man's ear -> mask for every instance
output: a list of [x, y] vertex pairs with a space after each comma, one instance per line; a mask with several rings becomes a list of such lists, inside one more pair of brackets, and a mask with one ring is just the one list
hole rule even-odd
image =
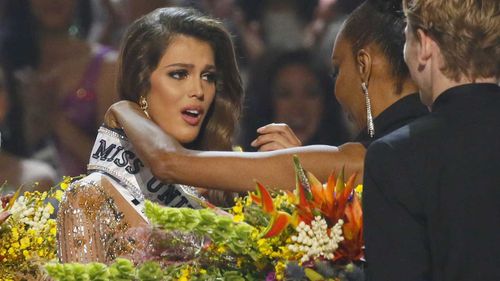
[[418, 54], [417, 52], [418, 61], [419, 65], [425, 65], [430, 58], [432, 57], [433, 49], [436, 45], [433, 39], [425, 32], [421, 29], [417, 29]]
[[362, 82], [366, 83], [368, 86], [370, 80], [372, 65], [372, 59], [370, 55], [365, 49], [362, 49], [357, 52], [356, 57], [356, 62], [358, 69], [359, 74]]

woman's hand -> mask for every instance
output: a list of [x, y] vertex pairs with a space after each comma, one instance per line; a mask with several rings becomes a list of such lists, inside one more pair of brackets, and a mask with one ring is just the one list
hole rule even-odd
[[290, 127], [286, 124], [282, 123], [272, 123], [257, 129], [257, 133], [261, 134], [250, 144], [254, 147], [258, 147], [258, 151], [272, 151], [287, 148], [301, 146], [302, 144]]
[[142, 111], [139, 105], [133, 102], [125, 100], [123, 100], [115, 103], [110, 106], [106, 112], [104, 118], [104, 122], [106, 126], [113, 128], [120, 128], [122, 127], [117, 117], [117, 112], [124, 110], [124, 108], [135, 110], [139, 112], [143, 112]]

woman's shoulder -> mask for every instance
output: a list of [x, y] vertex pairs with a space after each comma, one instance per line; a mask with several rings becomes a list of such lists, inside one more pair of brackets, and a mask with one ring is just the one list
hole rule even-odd
[[133, 247], [133, 242], [128, 240], [128, 231], [144, 225], [146, 223], [136, 211], [125, 204], [115, 192], [118, 188], [117, 182], [113, 182], [111, 178], [97, 173], [92, 174], [72, 183], [67, 190], [59, 207], [58, 218], [59, 235], [63, 238], [59, 240], [60, 250], [59, 254], [62, 261], [67, 262], [88, 262], [92, 261], [109, 262], [119, 256], [131, 254]]
[[70, 208], [82, 208], [90, 210], [95, 208], [91, 208], [90, 206], [99, 206], [103, 204], [110, 196], [104, 191], [102, 178], [92, 174], [81, 179], [72, 182], [66, 191], [62, 200], [60, 204], [61, 209]]
[[136, 209], [124, 195], [120, 184], [110, 177], [99, 173], [92, 173], [85, 177], [72, 183], [65, 194], [62, 204], [67, 204], [96, 210], [105, 205], [110, 205], [109, 207], [122, 214], [127, 224], [132, 227], [143, 225], [148, 223], [147, 220], [140, 210]]

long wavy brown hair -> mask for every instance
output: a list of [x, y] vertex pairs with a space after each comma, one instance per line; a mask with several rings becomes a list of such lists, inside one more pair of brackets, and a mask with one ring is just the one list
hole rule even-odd
[[[232, 150], [232, 139], [240, 114], [243, 97], [243, 90], [235, 55], [234, 47], [229, 33], [219, 21], [204, 15], [194, 9], [174, 7], [176, 8], [160, 8], [136, 20], [127, 30], [121, 46], [117, 83], [118, 91], [121, 99], [138, 102], [140, 97], [147, 94], [150, 89], [150, 75], [156, 68], [174, 36], [179, 35], [191, 36], [210, 44], [214, 52], [217, 72], [216, 93], [214, 100], [209, 110], [199, 135], [193, 143], [189, 144], [187, 148], [206, 150]], [[232, 202], [232, 195], [211, 190], [209, 198], [213, 203], [225, 205]]]

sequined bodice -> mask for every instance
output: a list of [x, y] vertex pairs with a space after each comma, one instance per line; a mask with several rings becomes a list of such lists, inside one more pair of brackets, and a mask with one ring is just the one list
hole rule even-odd
[[58, 219], [58, 234], [59, 256], [63, 262], [88, 262], [92, 261], [107, 262], [113, 261], [116, 257], [130, 255], [136, 246], [135, 241], [127, 236], [127, 232], [133, 228], [147, 223], [147, 219], [142, 212], [145, 199], [173, 207], [182, 207], [199, 208], [206, 202], [197, 192], [195, 188], [183, 185], [162, 183], [154, 177], [148, 168], [143, 165], [125, 136], [121, 132], [101, 127], [92, 151], [88, 167], [89, 175], [82, 179], [73, 183], [67, 191], [59, 207]]
[[101, 185], [92, 181], [83, 180], [71, 186], [65, 194], [64, 200], [60, 203], [57, 223], [58, 225], [58, 252], [60, 260], [66, 262], [81, 262], [85, 263], [93, 261], [107, 263], [116, 259], [116, 257], [130, 254], [134, 248], [134, 243], [125, 237], [126, 233], [130, 228], [129, 224], [113, 198], [107, 194]]

